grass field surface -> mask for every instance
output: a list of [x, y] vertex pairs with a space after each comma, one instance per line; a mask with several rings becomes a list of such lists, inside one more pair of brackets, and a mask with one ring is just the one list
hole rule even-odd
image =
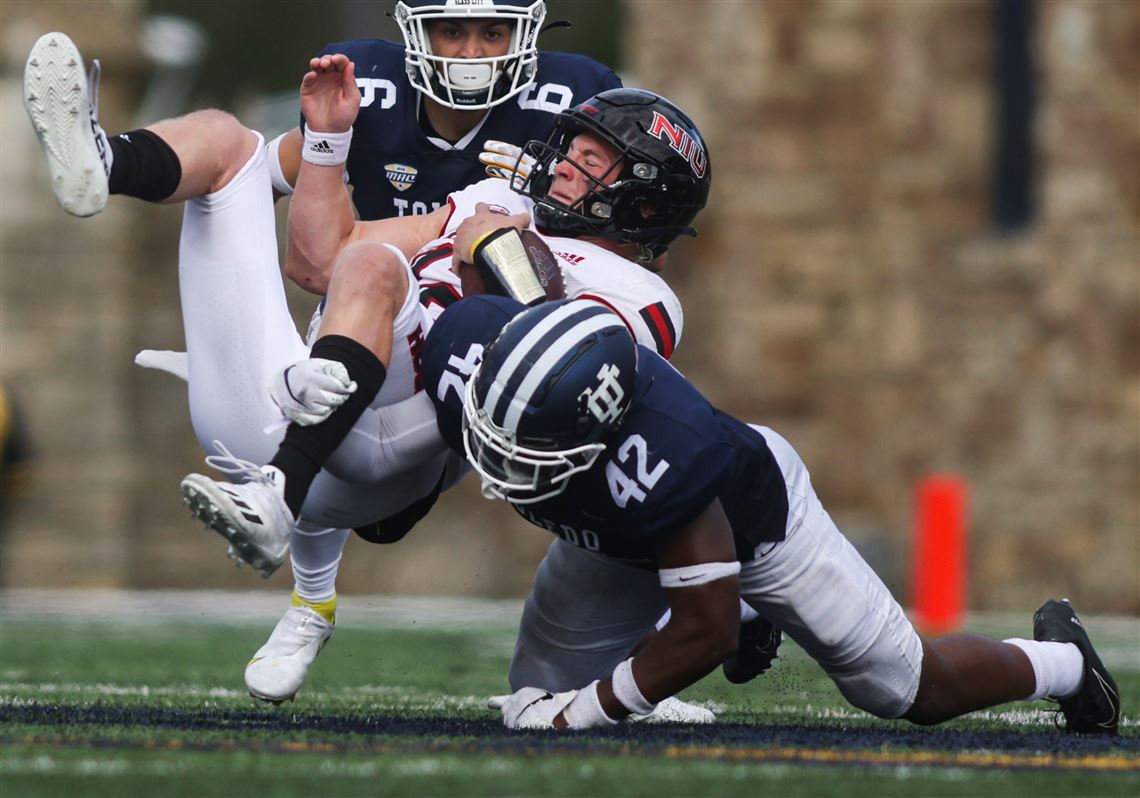
[[[269, 594], [125, 593], [54, 593], [23, 591], [0, 595], [0, 796], [32, 796], [429, 796], [506, 795], [577, 796], [1035, 796], [1140, 796], [1140, 731], [1134, 718], [1140, 700], [1140, 621], [1133, 618], [1085, 618], [1087, 626], [1123, 692], [1125, 720], [1118, 739], [1076, 737], [1057, 731], [1049, 703], [1010, 705], [931, 729], [878, 720], [847, 706], [828, 679], [789, 641], [772, 672], [744, 687], [731, 686], [717, 671], [683, 695], [718, 712], [719, 722], [708, 727], [627, 724], [594, 733], [509, 732], [485, 706], [487, 696], [503, 692], [520, 602], [343, 597], [337, 631], [295, 702], [272, 708], [253, 701], [244, 691], [243, 664], [269, 633], [288, 598]], [[973, 616], [967, 628], [986, 634], [1029, 636], [1030, 614], [1019, 616]]]

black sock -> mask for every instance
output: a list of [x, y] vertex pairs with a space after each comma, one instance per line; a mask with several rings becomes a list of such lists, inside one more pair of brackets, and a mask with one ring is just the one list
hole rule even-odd
[[327, 335], [317, 340], [310, 353], [311, 357], [339, 361], [345, 366], [351, 379], [357, 383], [357, 390], [322, 423], [310, 426], [290, 424], [283, 440], [270, 464], [280, 469], [285, 475], [285, 501], [296, 518], [299, 514], [301, 506], [313, 481], [326, 460], [345, 438], [353, 426], [377, 395], [386, 375], [385, 365], [367, 348], [353, 339], [337, 335]]
[[169, 198], [178, 187], [182, 176], [182, 167], [177, 154], [164, 140], [150, 130], [138, 129], [108, 138], [113, 157], [111, 172], [109, 176], [109, 193], [127, 195], [154, 202]]

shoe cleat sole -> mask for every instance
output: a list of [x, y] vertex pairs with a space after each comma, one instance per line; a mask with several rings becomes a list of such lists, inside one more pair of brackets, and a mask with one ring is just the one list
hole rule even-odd
[[[80, 55], [72, 42], [62, 35], [47, 34], [36, 43], [26, 65], [24, 80], [24, 104], [48, 160], [53, 189], [60, 204], [70, 214], [84, 218], [99, 213], [107, 202], [106, 176], [90, 167], [77, 171], [72, 156], [89, 145], [83, 139], [88, 122], [81, 112], [86, 99], [86, 80]], [[98, 152], [88, 154], [98, 159]]]
[[189, 508], [193, 517], [204, 524], [207, 529], [220, 535], [228, 541], [227, 557], [235, 560], [238, 569], [248, 564], [260, 573], [263, 578], [268, 578], [282, 565], [264, 556], [253, 544], [241, 539], [239, 530], [227, 522], [221, 508], [193, 484], [188, 483], [183, 485], [183, 504]]

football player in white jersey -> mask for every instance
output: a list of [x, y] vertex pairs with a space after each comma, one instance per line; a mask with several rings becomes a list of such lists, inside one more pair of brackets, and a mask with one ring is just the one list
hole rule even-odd
[[[288, 314], [278, 268], [268, 169], [262, 138], [222, 111], [201, 111], [108, 139], [98, 124], [80, 54], [66, 35], [48, 33], [33, 48], [25, 72], [25, 104], [46, 154], [57, 199], [68, 212], [82, 217], [97, 214], [113, 192], [159, 202], [186, 202], [179, 262], [192, 422], [204, 449], [225, 441], [210, 461], [246, 484], [236, 486], [191, 474], [182, 487], [197, 514], [232, 542], [238, 556], [268, 574], [283, 561], [294, 524], [310, 560], [294, 552], [295, 608], [278, 626], [262, 659], [301, 673], [292, 693], [334, 626], [335, 592], [322, 601], [319, 586], [331, 588], [347, 528], [374, 523], [434, 497], [463, 473], [440, 439], [426, 397], [416, 397], [416, 343], [428, 322], [406, 260], [450, 225], [460, 252], [470, 251], [476, 238], [499, 227], [526, 225], [528, 214], [503, 215], [477, 206], [466, 220], [447, 210], [432, 216], [354, 224], [340, 175], [344, 140], [331, 118], [316, 126], [293, 217], [324, 189], [341, 224], [318, 224], [318, 241], [306, 244], [304, 230], [292, 230], [304, 268], [300, 283], [329, 296], [318, 336], [310, 349], [299, 336]], [[621, 313], [638, 339], [664, 353], [680, 334], [679, 304], [662, 281], [606, 249], [659, 250], [683, 230], [707, 197], [707, 179], [697, 182], [697, 201], [643, 241], [602, 242], [590, 256], [638, 277], [637, 305], [597, 284], [592, 294]], [[305, 85], [312, 91], [321, 76], [334, 76], [335, 106], [360, 101], [346, 61], [317, 59]], [[291, 696], [277, 673], [263, 699], [276, 700]], [[322, 250], [328, 230], [340, 233], [331, 250]], [[403, 407], [427, 406], [428, 414], [401, 415]], [[644, 218], [647, 224], [667, 219], [649, 208]], [[328, 87], [320, 87], [309, 99], [328, 100]], [[276, 379], [276, 407], [264, 387]], [[282, 434], [282, 413], [295, 420]], [[308, 108], [310, 120], [321, 118], [317, 108]]]

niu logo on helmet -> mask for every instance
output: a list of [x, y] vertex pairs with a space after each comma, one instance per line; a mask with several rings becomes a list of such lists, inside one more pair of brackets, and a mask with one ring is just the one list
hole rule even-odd
[[696, 177], [703, 178], [707, 170], [707, 156], [704, 150], [690, 134], [679, 126], [675, 126], [659, 112], [654, 111], [653, 119], [649, 129], [649, 133], [661, 140], [665, 141], [689, 163]]

